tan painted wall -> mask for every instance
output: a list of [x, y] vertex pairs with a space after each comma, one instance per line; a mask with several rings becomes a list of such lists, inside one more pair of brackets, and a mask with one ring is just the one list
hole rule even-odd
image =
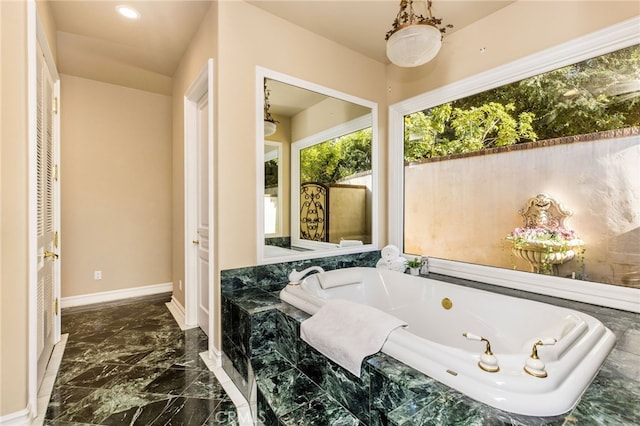
[[329, 185], [329, 207], [327, 211], [329, 219], [329, 242], [339, 244], [341, 239], [350, 240], [360, 240], [366, 243], [370, 243], [371, 238], [370, 225], [367, 221], [367, 188], [364, 186], [360, 187], [343, 185]]
[[371, 112], [370, 109], [334, 98], [327, 98], [292, 117], [292, 141], [295, 142], [328, 129], [355, 119]]
[[[71, 296], [171, 282], [171, 202], [171, 130], [172, 124], [171, 97], [62, 74], [61, 81], [61, 142], [62, 244], [62, 297]], [[94, 270], [102, 270], [103, 280], [94, 280]]]
[[[378, 102], [380, 114], [380, 152], [386, 152], [386, 103], [385, 66], [243, 2], [219, 2], [219, 49], [218, 102], [222, 107], [218, 109], [219, 176], [225, 177], [218, 189], [220, 204], [218, 219], [219, 227], [220, 261], [219, 268], [224, 269], [256, 264], [256, 229], [255, 166], [250, 165], [255, 162], [255, 98], [255, 67], [260, 66], [356, 96]], [[386, 241], [386, 211], [381, 209], [380, 226], [381, 241]], [[383, 182], [387, 179], [384, 159], [381, 164]], [[236, 23], [245, 22], [241, 27]]]
[[[209, 57], [215, 60], [216, 74], [219, 66], [217, 59], [217, 42], [218, 38], [217, 29], [217, 13], [218, 3], [214, 1], [183, 57], [173, 78], [173, 102], [172, 106], [173, 134], [172, 157], [172, 179], [173, 187], [172, 230], [173, 234], [172, 253], [173, 278], [174, 288], [173, 293], [176, 300], [184, 306], [185, 301], [184, 284], [180, 289], [180, 282], [184, 283], [185, 272], [184, 253], [185, 248], [184, 195], [184, 94], [206, 64]], [[213, 285], [218, 286], [217, 271], [214, 271]], [[213, 227], [215, 233], [218, 226], [216, 222]], [[214, 240], [213, 249], [218, 250]], [[218, 103], [213, 106], [215, 113]], [[217, 179], [222, 177], [216, 173]]]
[[[406, 194], [419, 194], [407, 199], [405, 248], [407, 252], [479, 264], [530, 271], [528, 263], [511, 257], [511, 246], [504, 237], [516, 227], [523, 226], [523, 220], [519, 213], [529, 199], [543, 192], [554, 198], [574, 213], [565, 223], [585, 242], [584, 264], [590, 281], [637, 287], [637, 277], [640, 272], [640, 197], [639, 190], [640, 136], [619, 139], [577, 143], [421, 164], [405, 168]], [[574, 261], [561, 266], [560, 276], [571, 275], [572, 270], [581, 275], [580, 264]]]
[[[403, 100], [507, 63], [625, 20], [640, 14], [640, 3], [633, 1], [543, 1], [520, 0], [475, 23], [444, 37], [442, 49], [434, 60], [423, 66], [412, 69], [404, 69], [391, 65], [387, 65], [390, 105]], [[487, 48], [485, 53], [479, 52], [482, 47]]]
[[[174, 295], [179, 302], [184, 303], [184, 292], [176, 285], [180, 280], [184, 281], [184, 232], [183, 105], [182, 96], [210, 56], [216, 60], [216, 106], [215, 110], [216, 175], [216, 198], [218, 206], [215, 221], [217, 268], [213, 281], [213, 292], [219, 292], [219, 270], [256, 264], [256, 182], [255, 79], [256, 65], [264, 67], [380, 103], [380, 111], [386, 111], [385, 66], [243, 2], [216, 2], [209, 11], [174, 76], [174, 112], [173, 181], [174, 185], [173, 258]], [[385, 153], [386, 118], [380, 120], [381, 151]], [[382, 212], [379, 232], [386, 241], [386, 215]], [[383, 179], [387, 176], [384, 162], [381, 166]], [[340, 69], [333, 64], [345, 64]], [[240, 27], [237, 22], [246, 23]]]
[[98, 81], [114, 83], [126, 87], [142, 88], [143, 90], [164, 95], [171, 95], [172, 81], [171, 77], [121, 61], [103, 53], [100, 49], [94, 49], [86, 44], [84, 39], [60, 30], [57, 34], [57, 44], [59, 48], [59, 72], [80, 77], [91, 76]]
[[0, 417], [26, 409], [28, 401], [28, 222], [28, 190], [27, 186], [28, 166], [27, 87], [27, 53], [26, 26], [27, 8], [25, 2], [2, 2], [0, 4], [0, 50], [2, 57], [0, 68], [1, 115], [0, 152], [0, 319]]
[[49, 0], [36, 0], [37, 13], [45, 33], [46, 38], [49, 46], [48, 46], [55, 62], [57, 62], [57, 39], [56, 35], [57, 27], [51, 11]]
[[[443, 50], [433, 62], [415, 70], [402, 70], [370, 60], [244, 3], [236, 2], [215, 2], [203, 22], [173, 79], [173, 115], [172, 182], [173, 204], [171, 228], [173, 283], [184, 279], [183, 154], [183, 93], [209, 57], [217, 58], [219, 92], [216, 120], [223, 123], [217, 133], [219, 166], [217, 172], [218, 182], [224, 181], [218, 192], [221, 205], [216, 228], [224, 230], [219, 233], [220, 269], [255, 264], [255, 173], [253, 167], [255, 151], [254, 110], [254, 68], [256, 64], [375, 101], [379, 103], [381, 145], [380, 156], [382, 182], [386, 182], [386, 105], [460, 79], [623, 20], [639, 13], [637, 2], [535, 2], [521, 1], [445, 38]], [[2, 67], [0, 71], [2, 102], [0, 167], [1, 211], [0, 224], [2, 233], [0, 271], [0, 368], [1, 382], [0, 416], [26, 407], [27, 372], [26, 199], [26, 144], [23, 148], [19, 143], [26, 140], [26, 90], [25, 7], [23, 2], [0, 1]], [[380, 207], [381, 244], [386, 242], [386, 195], [382, 196]], [[184, 295], [175, 284], [175, 296], [184, 304]], [[227, 204], [237, 192], [244, 194], [231, 205]], [[487, 47], [488, 54], [478, 55], [479, 47]], [[249, 22], [245, 27], [236, 22]]]

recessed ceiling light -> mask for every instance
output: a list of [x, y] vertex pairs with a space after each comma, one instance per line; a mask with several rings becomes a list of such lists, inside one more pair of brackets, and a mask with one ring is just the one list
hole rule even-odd
[[140, 14], [137, 10], [129, 6], [124, 5], [120, 5], [116, 7], [117, 12], [123, 16], [129, 19], [139, 19], [141, 15]]

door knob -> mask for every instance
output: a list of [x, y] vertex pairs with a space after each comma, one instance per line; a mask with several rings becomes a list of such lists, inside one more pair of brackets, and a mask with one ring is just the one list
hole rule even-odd
[[201, 242], [199, 240], [193, 240], [192, 243], [197, 245]]
[[51, 258], [54, 260], [58, 259], [59, 257], [60, 256], [56, 253], [49, 251], [44, 251], [44, 258]]

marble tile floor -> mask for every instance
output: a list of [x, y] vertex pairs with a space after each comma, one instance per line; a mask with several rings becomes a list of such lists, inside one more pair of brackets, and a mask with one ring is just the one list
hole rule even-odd
[[207, 337], [198, 327], [182, 331], [165, 305], [168, 299], [165, 295], [86, 307], [64, 309], [62, 313], [62, 332], [68, 335], [59, 369], [54, 381], [42, 424], [51, 426], [82, 425], [240, 425], [236, 406], [221, 382], [199, 355], [207, 350]]

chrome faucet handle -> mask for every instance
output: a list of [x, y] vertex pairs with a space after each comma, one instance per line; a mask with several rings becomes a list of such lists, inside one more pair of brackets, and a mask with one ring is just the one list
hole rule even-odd
[[299, 285], [301, 280], [308, 274], [313, 271], [317, 271], [317, 272], [321, 273], [325, 272], [324, 269], [318, 266], [312, 266], [301, 271], [297, 271], [296, 269], [292, 270], [288, 276], [289, 281], [289, 285]]

